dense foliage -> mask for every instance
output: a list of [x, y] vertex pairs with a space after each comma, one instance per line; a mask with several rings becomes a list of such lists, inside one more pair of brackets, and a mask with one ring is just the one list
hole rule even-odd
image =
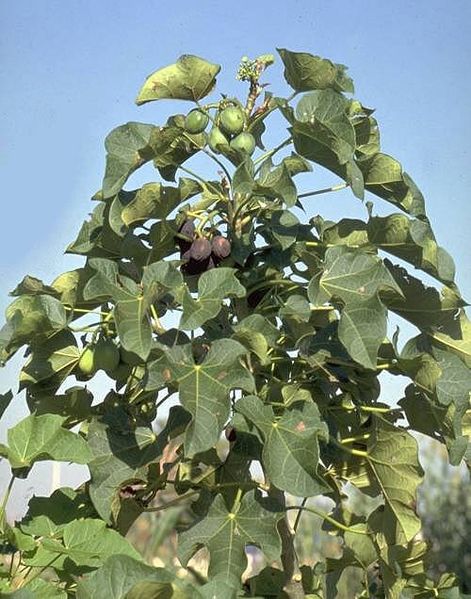
[[[0, 453], [10, 463], [12, 475], [0, 516], [5, 552], [11, 556], [0, 587], [18, 598], [75, 597], [86, 599], [173, 597], [335, 597], [337, 579], [347, 566], [362, 572], [363, 597], [460, 597], [455, 577], [445, 573], [431, 581], [425, 572], [426, 543], [421, 540], [415, 493], [423, 478], [414, 430], [443, 442], [453, 465], [468, 457], [471, 334], [450, 255], [436, 243], [419, 189], [397, 160], [381, 151], [379, 129], [372, 110], [351, 97], [354, 87], [345, 67], [314, 55], [279, 49], [285, 78], [293, 90], [287, 99], [266, 91], [259, 79], [275, 57], [243, 58], [237, 76], [250, 87], [245, 101], [226, 96], [205, 105], [200, 101], [213, 92], [220, 66], [189, 54], [149, 76], [136, 98], [138, 104], [159, 100], [185, 100], [193, 104], [186, 114], [173, 114], [164, 125], [129, 122], [113, 130], [106, 139], [106, 168], [101, 191], [93, 197], [96, 207], [66, 251], [86, 258], [83, 267], [61, 274], [50, 285], [28, 275], [15, 289], [0, 336], [1, 359], [5, 362], [26, 345], [20, 380], [31, 414], [11, 429]], [[173, 523], [178, 531], [178, 555], [185, 572], [149, 566], [124, 536], [141, 514], [163, 509], [161, 498], [172, 491], [172, 505], [187, 504], [189, 508]], [[15, 478], [25, 478], [40, 459], [87, 464], [91, 479], [79, 489], [60, 488], [50, 498], [34, 497], [24, 518], [13, 526], [6, 523], [5, 508]], [[343, 543], [342, 555], [327, 562], [327, 572], [299, 563], [293, 539], [305, 511], [314, 511]], [[344, 218], [337, 223], [320, 217], [302, 220], [304, 198], [347, 188], [365, 205], [365, 220]], [[386, 372], [409, 379], [403, 397], [396, 403], [382, 400], [380, 374]], [[336, 176], [332, 187], [299, 193], [296, 178], [316, 180], [315, 164]], [[160, 179], [133, 190], [123, 189], [131, 174], [147, 163], [153, 163]], [[398, 333], [388, 329], [388, 314], [414, 326], [417, 334], [399, 347]], [[243, 577], [250, 545], [260, 549], [267, 565], [259, 574]], [[350, 510], [346, 490], [353, 487], [375, 501], [370, 510]], [[265, 132], [275, 111], [285, 120], [286, 130], [276, 128], [279, 144], [265, 149]], [[203, 547], [209, 557], [208, 577], [197, 576], [187, 562]], [[92, 393], [86, 382], [105, 372], [114, 386], [102, 397]], [[210, 179], [189, 167], [195, 155], [206, 156], [217, 175]], [[328, 513], [307, 504], [308, 499], [322, 494], [336, 506]], [[372, 200], [389, 204], [392, 213], [379, 216]], [[151, 426], [157, 415], [167, 420], [157, 433]], [[14, 396], [9, 392], [0, 398], [2, 413]], [[292, 528], [287, 516], [293, 510], [297, 515]]]

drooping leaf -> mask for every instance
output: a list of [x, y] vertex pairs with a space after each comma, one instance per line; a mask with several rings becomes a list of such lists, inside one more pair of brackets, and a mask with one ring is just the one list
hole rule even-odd
[[155, 127], [154, 125], [135, 122], [129, 122], [116, 128], [109, 134], [105, 140], [105, 147], [107, 151], [106, 164], [106, 168], [103, 183], [103, 198], [106, 199], [114, 196], [119, 192], [130, 175], [153, 157], [153, 152], [149, 144], [151, 134]]
[[470, 369], [471, 367], [471, 324], [465, 312], [461, 310], [458, 317], [453, 323], [436, 332], [430, 333], [437, 342], [443, 347], [457, 354]]
[[408, 262], [446, 284], [453, 283], [455, 272], [453, 260], [445, 250], [437, 245], [429, 223], [416, 219], [410, 221], [404, 214], [397, 213], [384, 217], [371, 217], [368, 223], [368, 239], [379, 248]]
[[168, 382], [175, 381], [178, 385], [181, 404], [192, 416], [192, 421], [185, 434], [185, 455], [190, 457], [195, 454], [207, 450], [215, 444], [229, 415], [229, 391], [234, 388], [241, 388], [250, 392], [255, 388], [252, 376], [240, 362], [240, 358], [248, 352], [240, 343], [230, 339], [221, 339], [213, 342], [204, 360], [200, 364], [195, 363], [190, 345], [177, 346], [169, 350], [158, 363], [160, 368], [167, 376]]
[[91, 460], [92, 455], [86, 441], [79, 435], [63, 428], [64, 417], [52, 414], [46, 414], [39, 416], [32, 414], [22, 420], [8, 431], [8, 440], [7, 457], [12, 468], [23, 468], [32, 466], [37, 461], [52, 459], [58, 461], [72, 462], [80, 464], [86, 464]]
[[63, 380], [69, 375], [77, 364], [81, 354], [74, 336], [70, 331], [61, 331], [46, 341], [39, 344], [33, 344], [32, 349], [32, 354], [20, 373], [20, 389], [28, 385], [46, 381], [53, 378], [53, 382], [58, 387]]
[[189, 420], [187, 415], [179, 406], [171, 408], [166, 425], [158, 435], [148, 428], [144, 427], [139, 427], [133, 430], [117, 430], [112, 426], [94, 420], [90, 426], [89, 435], [89, 443], [93, 458], [89, 464], [91, 476], [90, 491], [90, 496], [97, 511], [106, 523], [116, 519], [120, 511], [119, 492], [120, 488], [129, 482], [138, 480], [143, 481], [147, 480], [147, 466], [160, 456], [174, 432], [185, 427]]
[[179, 166], [196, 153], [205, 145], [206, 141], [205, 134], [189, 134], [184, 131], [184, 115], [177, 115], [168, 119], [166, 126], [154, 129], [150, 139], [150, 145], [152, 149], [154, 157], [154, 166], [158, 169], [161, 176], [168, 181], [174, 181], [176, 172]]
[[200, 100], [211, 92], [216, 82], [216, 77], [220, 70], [220, 65], [213, 64], [197, 56], [186, 54], [180, 57], [176, 63], [156, 71], [147, 78], [136, 99], [136, 104], [141, 105], [147, 102], [162, 99], [176, 99], [194, 101]]
[[369, 369], [376, 370], [378, 351], [386, 336], [387, 330], [387, 310], [378, 297], [374, 296], [367, 299], [350, 303], [342, 310], [338, 328], [338, 338], [354, 361]]
[[422, 480], [423, 472], [418, 459], [417, 441], [406, 431], [391, 424], [384, 419], [374, 418], [371, 434], [367, 443], [367, 454], [368, 474], [370, 481], [383, 495], [385, 502], [385, 523], [388, 527], [385, 532], [390, 544], [400, 544], [410, 541], [421, 528], [420, 520], [415, 510], [416, 495], [417, 489]]
[[218, 578], [233, 588], [239, 588], [240, 582], [240, 577], [246, 566], [247, 560], [244, 549], [246, 545], [256, 545], [262, 550], [269, 561], [279, 559], [281, 548], [281, 543], [277, 527], [277, 522], [282, 516], [276, 505], [263, 499], [254, 491], [250, 491], [243, 496], [240, 504], [232, 512], [227, 508], [221, 495], [218, 495], [212, 504], [207, 515], [198, 523], [179, 535], [179, 547], [178, 552], [182, 563], [186, 564], [190, 558], [200, 546], [205, 546], [209, 549], [210, 555], [209, 576]]
[[359, 161], [358, 164], [363, 174], [365, 183], [365, 188], [376, 195], [390, 202], [415, 217], [421, 217], [425, 216], [424, 198], [412, 179], [403, 171], [400, 163], [392, 157], [382, 153], [377, 153], [367, 160]]
[[297, 201], [297, 190], [286, 165], [284, 163], [269, 171], [264, 175], [257, 179], [254, 192], [267, 197], [278, 198], [282, 199], [285, 204], [288, 208], [293, 207]]
[[23, 295], [14, 300], [6, 309], [6, 316], [7, 324], [0, 339], [0, 348], [7, 350], [12, 346], [16, 348], [40, 335], [44, 335], [58, 331], [62, 329], [66, 326], [67, 318], [64, 307], [60, 301], [52, 296], [44, 295]]
[[13, 398], [13, 395], [10, 389], [9, 391], [3, 394], [0, 394], [0, 420], [1, 418], [11, 402]]
[[308, 53], [298, 52], [294, 52], [284, 49], [277, 49], [285, 67], [284, 76], [289, 85], [296, 91], [301, 92], [320, 89], [333, 89], [340, 91], [353, 92], [353, 84], [350, 78], [345, 75], [346, 67], [343, 65], [338, 65], [326, 59]]
[[[191, 179], [181, 179], [178, 187], [164, 186], [159, 183], [149, 183], [144, 185], [133, 193], [132, 199], [124, 204], [120, 203], [120, 213], [122, 221], [126, 226], [132, 226], [150, 219], [164, 219], [182, 202], [201, 191], [201, 185], [197, 182]], [[114, 202], [119, 202], [119, 195], [115, 198]]]
[[58, 536], [67, 523], [84, 518], [95, 517], [96, 513], [87, 494], [82, 491], [76, 491], [67, 487], [54, 490], [50, 497], [37, 496], [33, 496], [28, 505], [28, 512], [21, 521], [19, 525], [23, 533], [33, 536], [45, 536], [49, 537]]
[[323, 493], [328, 488], [317, 470], [319, 463], [319, 457], [318, 438], [327, 439], [327, 428], [320, 418], [319, 411], [313, 402], [304, 402], [293, 406], [284, 412], [283, 416], [277, 420], [271, 406], [264, 405], [260, 399], [254, 396], [247, 396], [237, 402], [236, 409], [258, 428], [264, 437], [262, 460], [268, 476], [275, 486], [292, 494], [302, 497], [317, 495]]
[[404, 268], [394, 265], [387, 261], [386, 266], [401, 290], [403, 297], [390, 297], [386, 302], [389, 308], [419, 328], [429, 330], [433, 329], [444, 330], [454, 329], [456, 325], [456, 316], [465, 303], [457, 292], [449, 287], [445, 287], [439, 292], [433, 287], [426, 286], [422, 281], [409, 274]]

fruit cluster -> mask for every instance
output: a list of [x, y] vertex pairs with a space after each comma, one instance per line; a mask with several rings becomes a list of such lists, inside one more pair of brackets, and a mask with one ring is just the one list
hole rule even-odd
[[[251, 155], [255, 149], [255, 139], [251, 133], [245, 130], [246, 126], [246, 114], [242, 107], [235, 105], [228, 105], [217, 112], [214, 124], [208, 136], [208, 145], [213, 152], [219, 154], [225, 147], [229, 147], [241, 153]], [[199, 109], [193, 109], [185, 118], [184, 125], [187, 132], [193, 134], [198, 134], [204, 132], [209, 122], [209, 115]]]
[[214, 235], [211, 240], [205, 237], [196, 235], [195, 225], [193, 220], [186, 220], [179, 230], [179, 235], [176, 240], [180, 250], [181, 258], [184, 262], [181, 269], [184, 274], [193, 275], [198, 274], [215, 267], [224, 259], [230, 255], [231, 249], [231, 244], [228, 239], [219, 234]]
[[120, 362], [120, 351], [114, 342], [110, 339], [101, 338], [96, 344], [88, 344], [83, 350], [78, 363], [79, 373], [86, 377], [94, 375], [97, 370], [103, 370], [109, 373], [115, 370], [118, 366]]

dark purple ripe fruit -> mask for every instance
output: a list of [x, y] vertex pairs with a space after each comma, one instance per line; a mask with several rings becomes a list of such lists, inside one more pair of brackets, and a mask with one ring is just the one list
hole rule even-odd
[[195, 226], [193, 220], [186, 220], [183, 224], [179, 229], [179, 234], [185, 237], [183, 238], [176, 235], [175, 240], [182, 254], [189, 249], [194, 238]]
[[218, 258], [223, 259], [229, 256], [231, 251], [231, 245], [230, 241], [220, 235], [216, 235], [212, 240], [212, 251], [214, 255]]
[[192, 244], [190, 250], [190, 257], [194, 260], [199, 262], [205, 260], [210, 257], [211, 251], [211, 243], [205, 238], [197, 238]]
[[195, 231], [195, 227], [194, 222], [193, 220], [186, 220], [180, 228], [179, 231], [180, 234], [188, 238], [188, 240], [193, 240]]

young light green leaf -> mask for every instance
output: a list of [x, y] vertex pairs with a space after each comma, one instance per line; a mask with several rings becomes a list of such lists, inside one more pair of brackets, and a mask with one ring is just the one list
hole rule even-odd
[[294, 495], [303, 497], [321, 494], [328, 488], [322, 478], [317, 472], [319, 461], [318, 438], [326, 439], [328, 435], [326, 425], [321, 421], [319, 412], [314, 403], [310, 402], [294, 405], [290, 409], [285, 411], [280, 419], [276, 419], [272, 407], [263, 404], [261, 400], [254, 396], [248, 396], [239, 400], [236, 405], [236, 410], [257, 427], [261, 432], [264, 438], [262, 460], [268, 476], [275, 486]]
[[115, 530], [108, 528], [103, 520], [86, 518], [82, 520], [75, 520], [69, 523], [64, 527], [62, 535], [62, 543], [54, 539], [44, 539], [43, 544], [44, 548], [51, 552], [66, 556], [79, 566], [86, 566], [95, 568], [101, 565], [110, 557], [114, 555], [125, 555], [140, 561], [141, 557], [128, 541]]
[[32, 414], [22, 420], [8, 431], [8, 446], [7, 457], [12, 468], [23, 468], [32, 466], [34, 462], [52, 459], [57, 461], [72, 462], [80, 464], [87, 464], [92, 458], [92, 454], [86, 442], [81, 436], [63, 428], [64, 417], [47, 413], [39, 417]]
[[220, 65], [213, 64], [197, 56], [186, 54], [180, 57], [176, 63], [156, 71], [147, 78], [136, 99], [136, 104], [141, 105], [147, 102], [162, 99], [176, 99], [194, 101], [200, 100], [211, 92], [216, 83], [216, 77], [221, 69]]

